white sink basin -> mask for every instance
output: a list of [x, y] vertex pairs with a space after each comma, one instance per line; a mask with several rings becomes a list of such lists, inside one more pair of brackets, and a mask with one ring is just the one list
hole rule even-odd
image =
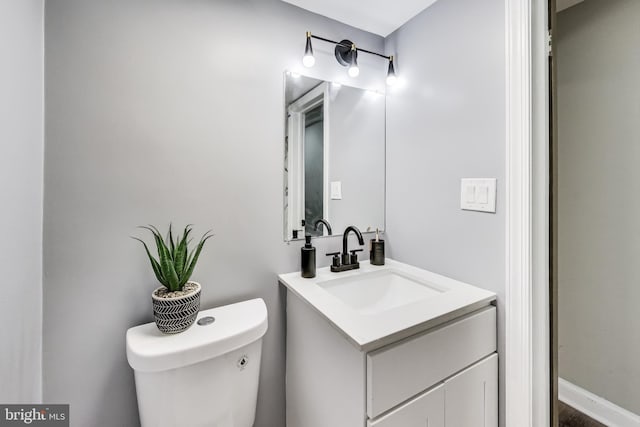
[[361, 262], [359, 269], [337, 273], [331, 272], [329, 267], [319, 268], [315, 278], [302, 278], [300, 272], [279, 275], [279, 281], [288, 288], [287, 298], [300, 298], [310, 305], [360, 350], [370, 351], [420, 332], [437, 326], [486, 306], [496, 298], [494, 293], [465, 283], [387, 258], [383, 266], [372, 265], [367, 261]]
[[387, 270], [365, 273], [353, 276], [318, 282], [318, 285], [332, 295], [337, 298], [360, 314], [371, 315], [380, 313], [412, 303], [434, 297], [439, 295], [447, 290], [398, 271], [389, 269]]

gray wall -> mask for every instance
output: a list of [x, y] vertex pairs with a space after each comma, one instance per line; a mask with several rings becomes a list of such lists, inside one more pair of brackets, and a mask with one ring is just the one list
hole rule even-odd
[[44, 5], [42, 0], [2, 0], [0, 4], [0, 194], [1, 198], [0, 223], [5, 224], [0, 252], [0, 268], [2, 272], [3, 284], [0, 294], [0, 346], [0, 402], [7, 403], [40, 402], [42, 390], [42, 208], [43, 186], [43, 77], [44, 49], [43, 26]]
[[[383, 40], [275, 0], [187, 0], [126, 0], [112, 1], [58, 0], [46, 3], [46, 137], [44, 245], [44, 399], [50, 402], [71, 402], [72, 426], [136, 426], [138, 422], [133, 375], [125, 360], [125, 330], [131, 326], [151, 321], [150, 293], [156, 285], [142, 248], [127, 236], [142, 235], [134, 226], [149, 223], [160, 225], [194, 223], [200, 232], [212, 227], [217, 235], [206, 246], [193, 278], [203, 284], [203, 308], [255, 297], [264, 297], [269, 309], [269, 330], [264, 343], [257, 427], [276, 427], [284, 425], [284, 314], [275, 274], [299, 269], [299, 242], [288, 245], [282, 242], [282, 179], [284, 108], [283, 69], [300, 68], [306, 29], [333, 39], [352, 38], [371, 50], [383, 50]], [[316, 44], [317, 65], [308, 73], [330, 81], [347, 72], [335, 66], [330, 46]], [[323, 252], [339, 248], [339, 237], [317, 240], [319, 264], [327, 265]], [[381, 80], [362, 60], [361, 82]]]
[[[391, 35], [387, 41], [387, 51], [397, 53], [397, 70], [402, 81], [390, 91], [387, 100], [387, 237], [392, 257], [493, 291], [498, 294], [499, 331], [499, 347], [501, 355], [501, 419], [504, 420], [504, 332], [505, 246], [504, 188], [505, 166], [505, 67], [504, 0], [440, 0]], [[498, 183], [496, 215], [460, 210], [460, 178], [469, 178], [496, 177]]]
[[640, 182], [640, 129], [638, 122], [640, 111], [640, 58], [638, 44], [640, 37], [640, 3], [636, 0], [619, 0], [605, 1], [587, 0], [579, 5], [561, 12], [558, 17], [558, 213], [559, 369], [561, 377], [639, 415], [638, 385], [640, 381], [640, 318], [637, 313], [640, 302], [640, 272], [637, 267], [640, 250], [640, 233], [638, 229]]

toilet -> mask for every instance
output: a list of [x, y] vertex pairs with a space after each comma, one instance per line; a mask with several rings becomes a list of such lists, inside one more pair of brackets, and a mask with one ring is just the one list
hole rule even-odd
[[186, 331], [173, 335], [166, 335], [160, 332], [153, 322], [129, 329], [126, 334], [127, 359], [134, 372], [141, 427], [250, 427], [254, 425], [260, 369], [262, 339], [267, 329], [267, 310], [263, 299], [254, 299], [199, 312], [194, 324]]

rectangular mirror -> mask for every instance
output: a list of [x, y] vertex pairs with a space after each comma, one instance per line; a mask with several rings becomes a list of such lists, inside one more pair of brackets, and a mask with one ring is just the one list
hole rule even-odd
[[348, 225], [356, 225], [362, 232], [384, 230], [385, 196], [385, 95], [379, 93], [286, 72], [285, 77], [284, 220], [284, 237], [286, 241], [304, 238], [306, 234], [316, 237], [329, 235], [327, 227], [322, 224], [316, 225], [319, 220], [324, 220], [329, 224], [334, 234], [341, 234]]

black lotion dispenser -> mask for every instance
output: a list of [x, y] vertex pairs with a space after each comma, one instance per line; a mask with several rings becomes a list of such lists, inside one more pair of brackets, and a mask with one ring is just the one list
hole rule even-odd
[[301, 276], [304, 278], [314, 278], [316, 275], [316, 248], [311, 245], [311, 235], [305, 235], [305, 245], [301, 249]]

